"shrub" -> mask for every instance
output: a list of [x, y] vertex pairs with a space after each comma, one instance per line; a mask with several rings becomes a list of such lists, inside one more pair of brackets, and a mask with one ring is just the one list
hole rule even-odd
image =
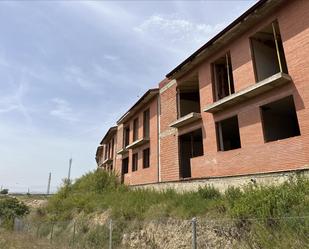
[[16, 217], [21, 217], [29, 213], [29, 208], [22, 202], [21, 202], [15, 198], [10, 197], [7, 197], [0, 199], [0, 217], [3, 218], [8, 218], [10, 219]]
[[225, 197], [229, 205], [233, 208], [238, 199], [242, 197], [243, 195], [243, 193], [239, 187], [232, 187], [234, 186], [230, 187], [225, 191]]
[[217, 189], [212, 186], [206, 186], [204, 187], [199, 187], [198, 192], [198, 193], [202, 198], [207, 199], [213, 199], [220, 198], [221, 196], [221, 195], [218, 189]]
[[283, 184], [276, 186], [247, 186], [244, 191], [237, 200], [231, 207], [231, 216], [238, 218], [257, 218], [268, 219], [285, 216], [296, 216], [305, 215], [309, 210], [309, 201], [308, 197], [309, 189], [309, 180], [298, 178], [283, 183]]
[[0, 194], [4, 194], [4, 195], [8, 194], [9, 190], [7, 189], [2, 189], [0, 192]]
[[29, 213], [29, 209], [26, 205], [15, 198], [10, 197], [0, 198], [0, 218], [4, 220], [2, 225], [7, 228], [11, 229], [13, 225], [13, 221], [15, 217], [22, 217], [27, 214]]

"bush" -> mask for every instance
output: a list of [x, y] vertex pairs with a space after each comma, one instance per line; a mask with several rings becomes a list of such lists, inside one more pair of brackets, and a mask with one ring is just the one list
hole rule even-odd
[[203, 187], [199, 187], [198, 192], [198, 193], [202, 198], [207, 199], [213, 199], [220, 198], [221, 196], [220, 192], [218, 191], [220, 190], [218, 190], [212, 186], [207, 186]]
[[29, 209], [26, 205], [15, 198], [10, 197], [6, 197], [1, 199], [0, 200], [0, 217], [3, 218], [8, 218], [10, 219], [16, 217], [21, 217], [29, 213]]
[[7, 228], [12, 228], [14, 218], [17, 217], [22, 217], [27, 214], [29, 213], [29, 209], [26, 205], [15, 198], [10, 197], [0, 198], [0, 218], [3, 219], [3, 226]]
[[4, 194], [4, 195], [8, 194], [9, 190], [7, 189], [2, 189], [0, 192], [0, 194]]
[[231, 216], [242, 219], [251, 218], [255, 218], [268, 219], [285, 216], [299, 216], [309, 214], [309, 201], [308, 197], [309, 193], [309, 181], [301, 178], [296, 178], [286, 182], [278, 186], [247, 186], [242, 194], [238, 197], [236, 201], [231, 206]]

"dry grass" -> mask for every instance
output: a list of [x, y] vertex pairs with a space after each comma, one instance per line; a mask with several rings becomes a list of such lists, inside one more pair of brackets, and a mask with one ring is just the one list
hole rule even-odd
[[43, 249], [41, 248], [48, 249], [67, 249], [70, 247], [57, 244], [51, 244], [49, 240], [45, 239], [37, 239], [36, 237], [26, 233], [12, 232], [7, 231], [3, 230], [0, 230], [0, 249]]

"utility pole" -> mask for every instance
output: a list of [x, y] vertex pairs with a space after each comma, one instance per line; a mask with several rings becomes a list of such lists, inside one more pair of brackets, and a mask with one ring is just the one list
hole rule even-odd
[[51, 194], [50, 193], [50, 189], [51, 177], [51, 173], [49, 173], [48, 183], [47, 190], [47, 195]]
[[68, 184], [70, 184], [71, 170], [72, 162], [72, 158], [69, 159], [69, 164], [68, 177]]

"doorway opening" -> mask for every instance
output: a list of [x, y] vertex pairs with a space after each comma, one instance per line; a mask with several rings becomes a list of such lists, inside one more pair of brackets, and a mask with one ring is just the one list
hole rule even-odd
[[202, 129], [198, 129], [189, 133], [179, 136], [179, 140], [180, 164], [180, 178], [190, 178], [191, 176], [191, 170], [190, 159], [194, 157], [201, 156], [203, 155], [203, 146]]

